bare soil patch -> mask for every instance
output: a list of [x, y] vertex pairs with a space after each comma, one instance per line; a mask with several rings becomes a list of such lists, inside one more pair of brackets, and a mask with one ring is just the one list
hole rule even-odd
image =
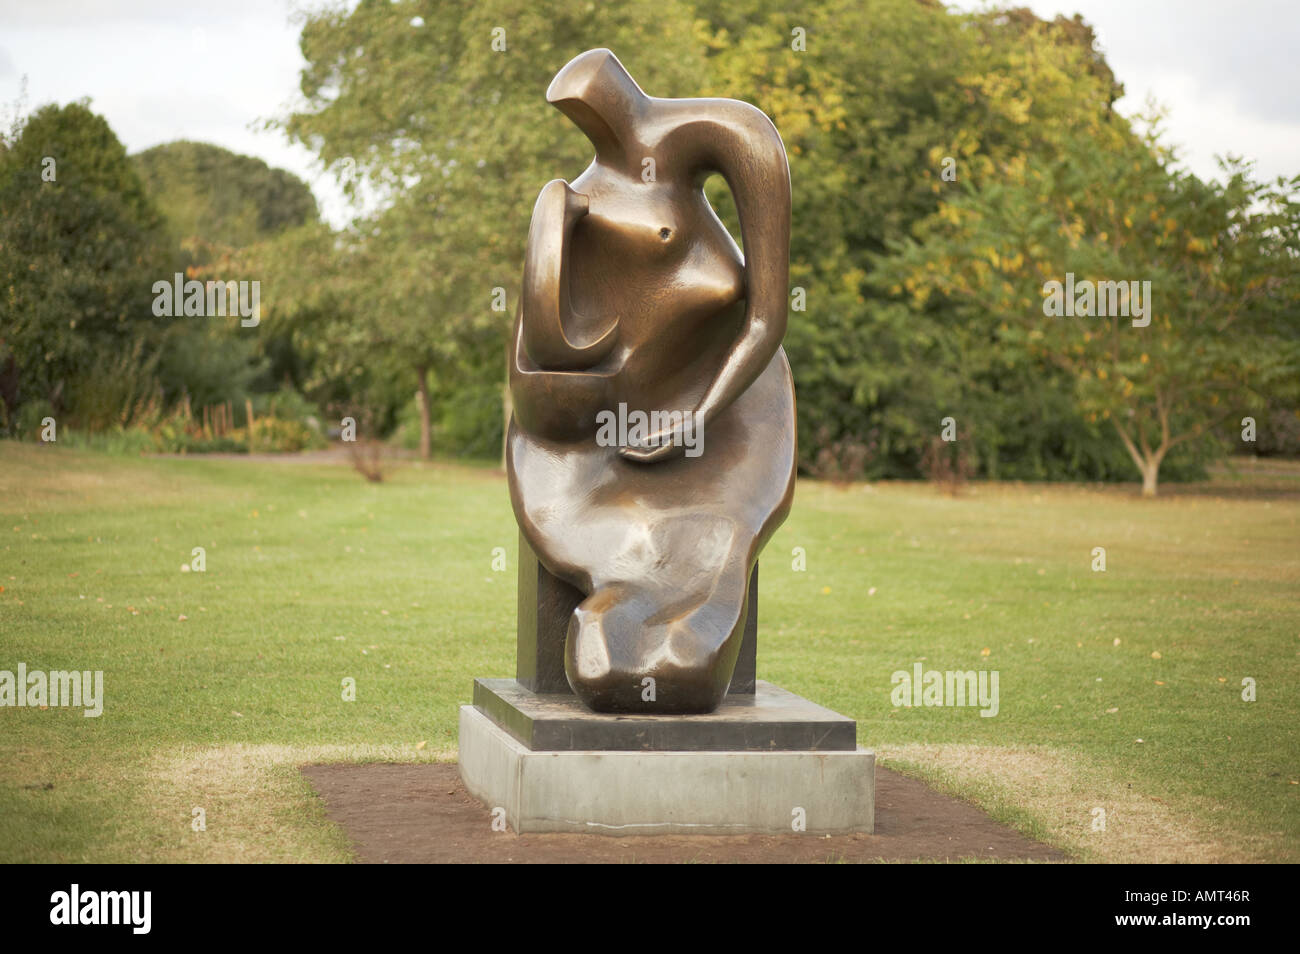
[[874, 835], [679, 835], [521, 834], [492, 830], [490, 809], [464, 790], [456, 763], [418, 764], [307, 764], [301, 771], [324, 799], [327, 816], [348, 834], [359, 861], [371, 863], [539, 863], [712, 862], [769, 863], [898, 861], [1066, 861], [1064, 853], [1034, 841], [997, 822], [971, 804], [935, 791], [918, 781], [877, 766], [877, 823]]

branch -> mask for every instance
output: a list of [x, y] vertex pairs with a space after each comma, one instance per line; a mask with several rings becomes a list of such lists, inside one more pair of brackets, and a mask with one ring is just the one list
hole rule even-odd
[[1111, 419], [1125, 446], [1137, 465], [1142, 469], [1146, 461], [1139, 452], [1132, 439], [1124, 429], [1116, 416], [1112, 415]]

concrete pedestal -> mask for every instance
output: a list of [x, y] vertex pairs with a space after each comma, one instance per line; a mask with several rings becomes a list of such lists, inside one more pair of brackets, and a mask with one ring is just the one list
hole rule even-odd
[[[582, 712], [555, 713], [563, 701], [554, 697], [530, 698], [527, 691], [492, 681], [491, 706], [461, 706], [459, 731], [460, 771], [467, 788], [491, 808], [503, 808], [510, 827], [517, 832], [579, 832], [617, 834], [690, 833], [790, 833], [801, 829], [812, 834], [874, 831], [874, 752], [845, 742], [841, 723], [852, 721], [761, 682], [749, 715], [762, 730], [747, 735], [726, 724], [747, 718], [744, 708], [720, 716], [596, 717], [604, 721], [633, 718], [639, 726], [634, 738], [673, 741], [679, 748], [667, 749], [644, 742], [630, 750], [627, 731], [610, 733], [612, 748], [531, 747], [518, 737], [537, 730], [539, 712], [550, 709], [547, 720], [582, 722]], [[718, 738], [762, 739], [763, 748], [716, 749]], [[787, 730], [772, 727], [781, 713], [799, 715]], [[799, 748], [773, 748], [773, 737], [788, 747], [801, 737], [809, 740]], [[809, 719], [831, 733], [809, 733]], [[484, 687], [475, 696], [486, 703]]]

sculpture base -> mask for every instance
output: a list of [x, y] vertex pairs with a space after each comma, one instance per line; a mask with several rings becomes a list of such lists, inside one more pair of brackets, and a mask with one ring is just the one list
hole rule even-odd
[[[854, 722], [762, 681], [751, 706], [736, 705], [705, 716], [602, 716], [587, 712], [575, 698], [534, 695], [511, 680], [476, 680], [475, 699], [483, 704], [460, 707], [459, 765], [467, 789], [492, 809], [503, 808], [507, 822], [515, 832], [579, 832], [617, 834], [838, 833], [874, 831], [875, 753], [843, 742], [844, 725], [854, 739]], [[717, 749], [719, 739], [745, 738], [745, 723], [758, 727], [747, 737], [769, 743], [760, 747]], [[587, 748], [562, 746], [566, 723]], [[531, 747], [519, 737], [529, 732], [547, 748]], [[775, 739], [790, 745], [803, 738], [805, 746], [780, 748], [770, 744]]]

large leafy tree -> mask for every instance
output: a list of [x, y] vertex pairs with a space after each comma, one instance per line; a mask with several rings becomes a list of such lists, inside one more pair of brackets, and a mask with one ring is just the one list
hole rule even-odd
[[[511, 305], [517, 300], [524, 238], [539, 185], [554, 177], [574, 178], [591, 157], [590, 145], [542, 96], [554, 72], [574, 55], [597, 45], [613, 48], [647, 89], [658, 96], [695, 92], [702, 83], [702, 60], [694, 43], [691, 9], [677, 0], [652, 0], [547, 9], [522, 0], [408, 0], [363, 0], [354, 9], [326, 11], [307, 17], [300, 44], [306, 61], [301, 84], [307, 105], [283, 122], [288, 135], [314, 149], [353, 188], [362, 183], [375, 208], [335, 248], [346, 268], [344, 296], [374, 351], [401, 357], [421, 394], [421, 451], [429, 454], [431, 376], [469, 387], [488, 375], [496, 388], [504, 378], [503, 352]], [[505, 289], [506, 309], [496, 310], [499, 289]], [[373, 352], [361, 351], [353, 360], [374, 360]]]
[[1300, 178], [1268, 185], [1254, 181], [1247, 166], [1225, 162], [1223, 182], [1205, 182], [1175, 167], [1173, 154], [1159, 145], [1153, 123], [1149, 136], [1089, 134], [1068, 138], [1052, 163], [1007, 162], [945, 203], [902, 253], [894, 269], [919, 313], [933, 296], [955, 304], [1003, 350], [1023, 354], [1066, 372], [1075, 401], [1090, 421], [1100, 425], [1125, 449], [1142, 478], [1144, 495], [1156, 495], [1161, 466], [1172, 451], [1194, 443], [1231, 418], [1262, 410], [1279, 397], [1295, 398], [1300, 362], [1294, 315], [1300, 296]]
[[10, 408], [28, 401], [46, 402], [55, 410], [93, 403], [96, 395], [80, 395], [96, 378], [90, 373], [104, 354], [121, 355], [152, 335], [151, 286], [173, 263], [166, 244], [163, 220], [109, 125], [84, 102], [42, 107], [0, 140], [0, 366], [17, 369], [18, 386], [2, 397]]
[[[1016, 156], [1052, 155], [1066, 129], [1121, 124], [1110, 108], [1116, 87], [1085, 26], [1074, 21], [1043, 24], [1025, 10], [966, 17], [949, 14], [941, 4], [902, 0], [835, 0], [797, 11], [782, 3], [701, 2], [714, 93], [753, 101], [772, 116], [787, 143], [794, 189], [791, 283], [806, 290], [806, 312], [793, 312], [787, 339], [799, 393], [801, 462], [808, 468], [830, 448], [870, 449], [877, 473], [910, 473], [942, 417], [981, 402], [982, 417], [999, 425], [979, 429], [990, 471], [1001, 456], [1036, 460], [1080, 451], [1038, 438], [1075, 413], [1066, 401], [1044, 409], [1024, 399], [1041, 385], [1040, 371], [1024, 359], [993, 350], [988, 334], [970, 327], [959, 310], [935, 300], [922, 322], [876, 274], [916, 226], [937, 212], [945, 196]], [[1076, 445], [1087, 441], [1075, 422]]]
[[[157, 146], [131, 157], [149, 195], [164, 215], [171, 243], [184, 251], [188, 274], [213, 280], [266, 280], [261, 271], [237, 253], [289, 230], [320, 222], [316, 201], [308, 185], [292, 173], [209, 143], [179, 141]], [[169, 326], [157, 375], [168, 397], [187, 395], [198, 404], [216, 403], [261, 391], [302, 387], [310, 371], [291, 322], [270, 318], [269, 302], [263, 311], [268, 320], [252, 331], [230, 322], [179, 322]]]
[[165, 217], [173, 240], [188, 247], [197, 263], [211, 259], [213, 246], [239, 248], [319, 218], [316, 201], [308, 185], [292, 173], [271, 167], [259, 159], [242, 155], [209, 143], [178, 141], [154, 147], [131, 157], [150, 195]]

